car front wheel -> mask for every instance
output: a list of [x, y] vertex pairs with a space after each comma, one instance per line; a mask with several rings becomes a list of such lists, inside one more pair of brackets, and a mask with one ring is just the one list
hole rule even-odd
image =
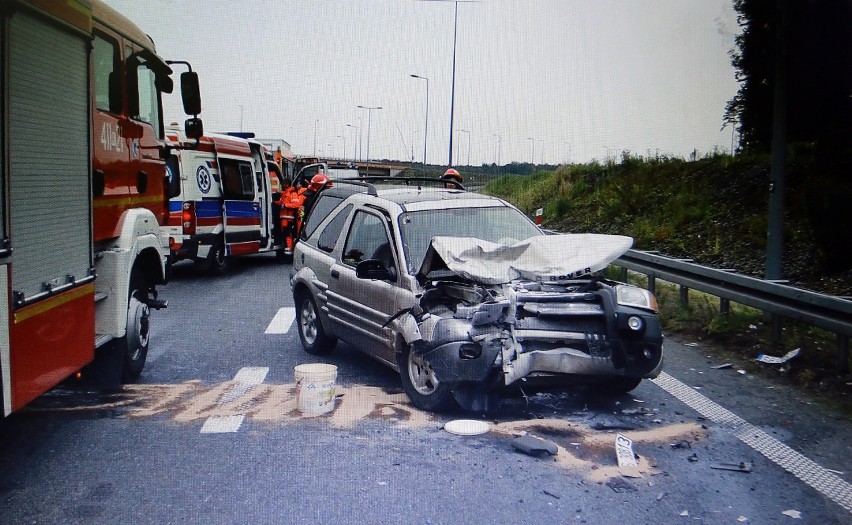
[[447, 383], [441, 381], [438, 377], [427, 358], [420, 354], [412, 351], [408, 346], [399, 356], [399, 365], [403, 389], [415, 407], [429, 411], [440, 411], [451, 407], [454, 401], [450, 387]]
[[315, 303], [308, 293], [303, 293], [298, 296], [296, 311], [300, 339], [303, 347], [307, 353], [314, 355], [323, 355], [329, 353], [334, 347], [336, 343], [336, 339], [328, 336], [322, 326], [321, 321], [318, 316], [318, 311]]
[[638, 387], [643, 378], [616, 376], [596, 384], [592, 385], [592, 390], [599, 395], [608, 396], [619, 396], [627, 393]]

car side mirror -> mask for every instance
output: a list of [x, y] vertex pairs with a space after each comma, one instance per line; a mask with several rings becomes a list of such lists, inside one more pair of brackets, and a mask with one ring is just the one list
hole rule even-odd
[[385, 267], [382, 261], [375, 259], [370, 259], [359, 262], [356, 266], [356, 277], [362, 279], [369, 279], [389, 281], [393, 280], [393, 279], [390, 273]]

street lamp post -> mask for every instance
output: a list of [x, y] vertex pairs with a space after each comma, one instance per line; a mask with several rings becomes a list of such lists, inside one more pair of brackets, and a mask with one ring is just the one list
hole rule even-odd
[[424, 175], [426, 171], [427, 149], [428, 125], [429, 101], [429, 79], [425, 77], [413, 74], [409, 75], [413, 78], [426, 80], [426, 98], [425, 121], [424, 138], [423, 169]]
[[375, 107], [370, 107], [360, 105], [356, 106], [361, 109], [366, 109], [368, 112], [368, 131], [366, 151], [367, 175], [369, 175], [370, 163], [370, 158], [369, 151], [370, 143], [371, 121], [371, 114], [372, 110], [380, 110], [383, 108], [379, 106]]
[[356, 137], [354, 142], [353, 143], [353, 163], [357, 161], [356, 155], [358, 142], [357, 140], [358, 136], [359, 130], [358, 126], [355, 126], [351, 124], [346, 124], [347, 127], [350, 127], [356, 129]]
[[527, 137], [527, 140], [531, 141], [531, 163], [534, 167], [535, 163], [534, 161], [535, 159], [535, 154], [534, 156], [535, 146], [535, 141], [536, 139], [529, 137]]
[[501, 138], [499, 134], [493, 133], [492, 132], [492, 136], [496, 137], [497, 139], [495, 143], [495, 163], [497, 170], [497, 174], [499, 177], [500, 165], [500, 150]]
[[338, 135], [337, 138], [341, 138], [343, 142], [343, 146], [341, 159], [345, 161], [346, 157], [345, 151], [346, 147], [346, 141], [345, 136], [341, 135]]
[[467, 134], [468, 143], [467, 160], [467, 164], [469, 167], [470, 163], [470, 140], [471, 134], [470, 136], [471, 131], [467, 130], [460, 129], [459, 131]]
[[544, 141], [543, 139], [539, 139], [539, 142], [541, 142], [540, 153], [540, 163], [543, 164], [544, 164]]
[[313, 156], [316, 157], [317, 153], [316, 143], [317, 139], [317, 127], [319, 119], [316, 119], [315, 122], [314, 136], [313, 143], [313, 152], [314, 150]]

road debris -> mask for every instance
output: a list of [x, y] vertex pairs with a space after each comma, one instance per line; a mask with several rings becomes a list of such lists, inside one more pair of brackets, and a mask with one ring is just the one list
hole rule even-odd
[[656, 498], [657, 501], [661, 501], [666, 495], [668, 493], [664, 492], [662, 492], [658, 494]]
[[689, 515], [689, 514], [688, 510], [683, 510], [680, 514], [680, 516], [684, 517], [688, 517]]
[[642, 477], [639, 471], [635, 453], [632, 447], [633, 442], [627, 437], [621, 434], [617, 434], [615, 442], [616, 455], [620, 473], [625, 477], [638, 478]]
[[790, 510], [783, 511], [781, 514], [789, 517], [795, 519], [801, 519], [801, 512], [799, 511], [790, 509]]
[[538, 438], [531, 435], [519, 436], [512, 441], [512, 446], [517, 450], [526, 454], [536, 456], [540, 455], [545, 452], [551, 455], [556, 455], [558, 452], [558, 445], [551, 441]]
[[697, 347], [700, 345], [697, 343], [691, 342], [689, 343], [685, 343], [684, 346], [693, 347]]
[[672, 449], [691, 449], [691, 443], [687, 440], [681, 440], [675, 443], [671, 443], [670, 445]]
[[714, 469], [721, 470], [726, 470], [742, 472], [749, 473], [752, 471], [752, 464], [749, 462], [742, 461], [738, 463], [723, 462], [719, 462], [711, 463], [710, 467]]
[[638, 490], [635, 486], [625, 479], [621, 477], [614, 477], [607, 480], [606, 485], [611, 488], [614, 492], [619, 493], [635, 492]]
[[543, 490], [543, 493], [556, 499], [560, 499], [560, 496], [547, 490]]
[[746, 375], [747, 373], [747, 371], [743, 369], [738, 369], [737, 372], [742, 375]]
[[487, 422], [475, 420], [460, 419], [447, 422], [444, 426], [444, 430], [452, 434], [466, 436], [480, 435], [486, 433], [490, 430], [490, 426]]
[[717, 369], [715, 370], [732, 368], [733, 364], [731, 363], [723, 363], [725, 364], [716, 365], [711, 367], [711, 369]]
[[756, 359], [758, 361], [769, 364], [785, 364], [791, 360], [799, 355], [801, 348], [797, 348], [789, 352], [781, 357], [777, 357], [764, 354], [760, 354]]
[[747, 517], [741, 515], [741, 516], [738, 517], [737, 521], [741, 523], [744, 523], [749, 521]]
[[699, 459], [696, 453], [693, 453], [692, 455], [687, 458], [689, 462], [695, 462], [699, 461]]

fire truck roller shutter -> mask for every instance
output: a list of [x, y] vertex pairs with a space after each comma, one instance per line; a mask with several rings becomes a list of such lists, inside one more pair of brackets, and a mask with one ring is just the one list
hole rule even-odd
[[9, 101], [9, 188], [13, 270], [11, 288], [25, 299], [38, 295], [51, 285], [56, 287], [68, 284], [70, 277], [86, 279], [92, 266], [91, 253], [90, 168], [88, 81], [88, 43], [77, 35], [21, 11], [10, 18]]
[[[7, 149], [5, 181], [7, 188], [5, 217], [13, 253], [6, 259], [9, 278], [0, 285], [12, 292], [10, 312], [1, 316], [9, 330], [9, 356], [2, 355], [3, 411], [16, 410], [91, 360], [94, 349], [94, 286], [90, 284], [92, 263], [90, 110], [88, 70], [91, 33], [59, 24], [24, 7], [10, 11], [2, 9], [2, 66], [7, 73], [3, 87], [3, 147]], [[57, 2], [46, 6], [61, 11], [69, 6]]]

